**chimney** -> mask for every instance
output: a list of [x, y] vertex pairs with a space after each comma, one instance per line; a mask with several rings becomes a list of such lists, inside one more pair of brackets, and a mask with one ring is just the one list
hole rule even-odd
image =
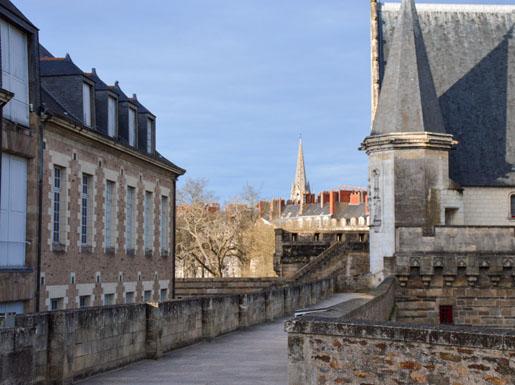
[[264, 201], [260, 201], [258, 204], [258, 208], [259, 218], [263, 218], [264, 217], [265, 209], [265, 203]]
[[350, 200], [349, 204], [352, 205], [359, 205], [361, 202], [361, 194], [359, 191], [355, 191], [350, 194]]
[[329, 197], [329, 214], [332, 216], [334, 216], [336, 208], [336, 204], [338, 196], [338, 192], [334, 191], [331, 191]]

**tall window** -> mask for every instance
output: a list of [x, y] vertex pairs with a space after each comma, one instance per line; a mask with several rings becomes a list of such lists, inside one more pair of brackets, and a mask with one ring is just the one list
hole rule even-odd
[[515, 219], [515, 194], [511, 195], [511, 218], [514, 219]]
[[147, 123], [146, 132], [147, 130], [146, 137], [147, 141], [146, 142], [147, 153], [151, 154], [152, 152], [152, 134], [153, 120], [149, 118], [147, 119]]
[[64, 179], [64, 168], [57, 166], [54, 167], [53, 190], [53, 243], [57, 244], [61, 243], [61, 212], [62, 208], [61, 206], [63, 181]]
[[129, 145], [134, 146], [135, 146], [136, 125], [136, 112], [133, 108], [129, 108], [129, 122], [128, 126], [129, 132], [128, 131], [129, 139]]
[[153, 209], [152, 211], [153, 206], [152, 202], [153, 198], [153, 193], [148, 191], [145, 192], [144, 209], [144, 244], [145, 252], [149, 251], [153, 249]]
[[162, 251], [168, 251], [169, 246], [168, 235], [168, 225], [169, 221], [168, 214], [169, 210], [168, 205], [168, 196], [161, 196], [160, 229], [160, 245]]
[[114, 137], [116, 133], [117, 111], [117, 103], [115, 98], [110, 96], [108, 98], [108, 134], [110, 137]]
[[15, 94], [12, 100], [3, 108], [3, 116], [14, 121], [28, 126], [29, 122], [29, 105], [28, 46], [26, 34], [9, 23], [2, 19], [0, 22], [0, 34], [2, 73], [2, 87]]
[[90, 217], [91, 211], [91, 206], [90, 202], [92, 183], [92, 176], [87, 174], [83, 174], [82, 177], [81, 200], [81, 245], [89, 245], [91, 238], [90, 233], [91, 221]]
[[126, 206], [126, 250], [132, 250], [135, 248], [134, 243], [134, 235], [135, 213], [135, 188], [128, 185], [127, 189]]
[[105, 245], [106, 249], [114, 247], [114, 238], [113, 234], [114, 230], [115, 206], [115, 183], [111, 181], [106, 182], [105, 207]]
[[2, 154], [1, 193], [0, 216], [0, 266], [21, 266], [25, 265], [26, 233], [27, 199], [27, 160], [4, 153]]
[[85, 83], [83, 83], [83, 120], [85, 125], [89, 127], [91, 127], [92, 123], [92, 88], [89, 84]]

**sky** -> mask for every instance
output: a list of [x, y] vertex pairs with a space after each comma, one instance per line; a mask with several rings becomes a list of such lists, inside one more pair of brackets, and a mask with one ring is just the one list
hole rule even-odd
[[[264, 199], [288, 197], [294, 177], [298, 140], [302, 135], [307, 174], [313, 193], [344, 185], [367, 186], [367, 157], [357, 149], [370, 130], [370, 97], [369, 0], [87, 0], [12, 0], [40, 30], [40, 42], [56, 56], [70, 54], [75, 63], [86, 72], [95, 67], [100, 77], [110, 85], [117, 80], [127, 95], [136, 93], [140, 101], [157, 116], [157, 147], [162, 154], [188, 171], [182, 178], [206, 178], [210, 188], [220, 200], [226, 201], [240, 193], [246, 184], [255, 187]], [[439, 3], [469, 3], [514, 4], [515, 0], [449, 1], [440, 0]]]

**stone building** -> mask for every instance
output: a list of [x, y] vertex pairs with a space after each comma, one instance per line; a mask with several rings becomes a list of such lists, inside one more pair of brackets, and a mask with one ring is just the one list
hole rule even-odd
[[513, 29], [515, 14], [515, 6], [422, 4], [415, 7], [414, 0], [403, 0], [401, 4], [381, 4], [372, 0], [372, 82], [374, 120], [371, 134], [364, 141], [362, 147], [369, 155], [369, 180], [371, 223], [370, 238], [371, 269], [379, 282], [384, 275], [395, 274], [401, 286], [396, 298], [399, 320], [415, 322], [503, 325], [515, 326], [515, 281], [515, 117], [513, 106], [515, 87], [515, 73]]
[[112, 87], [103, 82], [94, 68], [88, 73], [82, 71], [69, 56], [55, 57], [42, 47], [40, 60], [42, 100], [45, 106], [44, 125], [43, 197], [40, 290], [41, 310], [166, 300], [172, 296], [174, 277], [175, 190], [177, 178], [185, 172], [156, 151], [156, 118], [134, 95], [128, 98], [117, 82]]
[[367, 244], [368, 240], [368, 194], [365, 188], [349, 186], [342, 186], [332, 191], [324, 191], [316, 195], [311, 193], [309, 183], [306, 176], [302, 140], [299, 144], [295, 177], [292, 187], [290, 200], [275, 199], [269, 202], [261, 201], [258, 205], [258, 212], [261, 219], [275, 228], [275, 246], [274, 269], [279, 276], [291, 277], [301, 268], [317, 257], [321, 253], [335, 243], [340, 242], [347, 242]]
[[1, 130], [0, 134], [1, 174], [0, 239], [0, 325], [5, 314], [31, 312], [37, 307], [37, 300], [34, 295], [36, 289], [38, 262], [38, 168], [40, 156], [40, 123], [37, 111], [40, 104], [38, 64], [38, 30], [13, 4], [6, 0], [0, 0], [0, 50], [2, 75], [0, 79], [0, 112]]

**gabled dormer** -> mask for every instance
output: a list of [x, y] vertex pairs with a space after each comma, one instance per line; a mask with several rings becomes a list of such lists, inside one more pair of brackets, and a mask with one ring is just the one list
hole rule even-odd
[[137, 104], [138, 108], [139, 134], [138, 132], [138, 146], [139, 150], [145, 153], [150, 156], [153, 156], [155, 152], [155, 136], [156, 120], [156, 116], [138, 101], [135, 93], [131, 99]]
[[89, 79], [95, 83], [95, 99], [96, 121], [96, 130], [114, 139], [118, 138], [118, 94], [101, 79], [98, 75], [94, 67], [91, 72], [85, 74]]
[[138, 107], [136, 103], [125, 94], [119, 86], [119, 82], [115, 82], [115, 85], [110, 87], [113, 92], [117, 94], [118, 98], [118, 139], [132, 147], [138, 148]]
[[79, 67], [75, 65], [68, 53], [64, 58], [44, 56], [40, 58], [40, 68], [41, 84], [43, 88], [65, 107], [70, 117], [90, 128], [95, 128], [96, 124], [95, 119], [95, 83], [89, 78], [84, 73]]

